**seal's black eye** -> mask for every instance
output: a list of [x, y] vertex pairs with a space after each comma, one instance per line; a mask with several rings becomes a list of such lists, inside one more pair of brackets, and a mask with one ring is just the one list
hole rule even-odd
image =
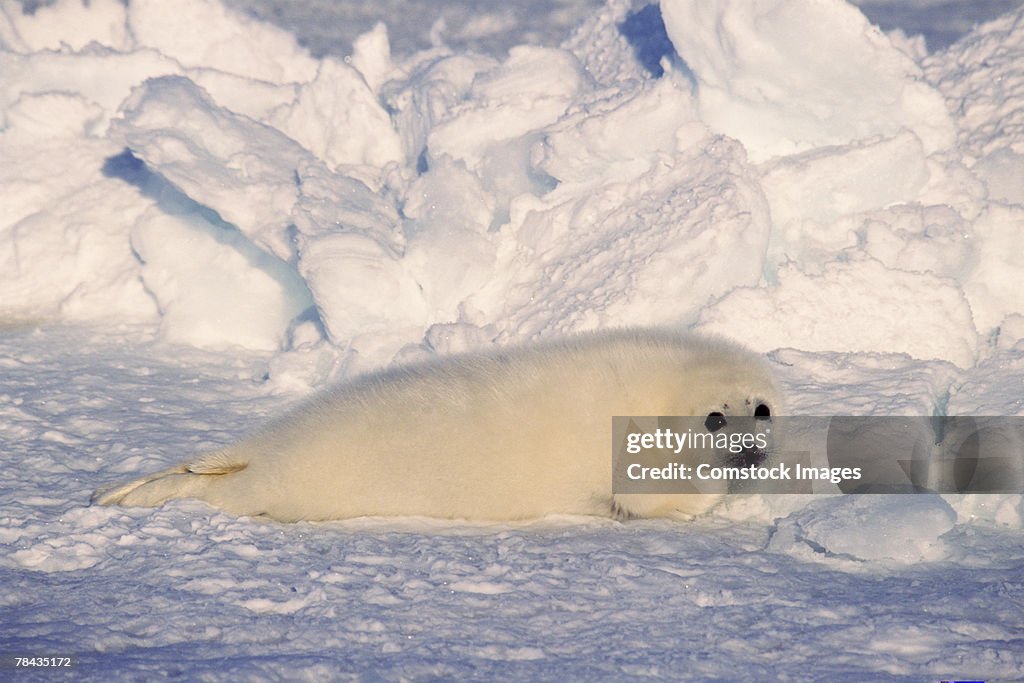
[[715, 432], [722, 428], [726, 424], [726, 420], [724, 416], [721, 412], [710, 412], [704, 424], [709, 432]]
[[763, 403], [759, 403], [755, 409], [754, 413], [754, 417], [758, 419], [769, 419], [771, 416], [771, 412], [769, 406]]

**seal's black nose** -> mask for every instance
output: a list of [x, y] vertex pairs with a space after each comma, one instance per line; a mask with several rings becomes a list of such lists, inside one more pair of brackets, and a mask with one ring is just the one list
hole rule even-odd
[[737, 453], [730, 458], [730, 464], [739, 467], [754, 467], [764, 462], [767, 458], [767, 453], [765, 449], [755, 447], [744, 448], [741, 452]]

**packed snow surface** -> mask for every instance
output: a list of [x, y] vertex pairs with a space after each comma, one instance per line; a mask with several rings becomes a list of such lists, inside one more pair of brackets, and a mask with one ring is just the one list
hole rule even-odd
[[[75, 656], [77, 678], [295, 679], [680, 680], [1024, 678], [1024, 503], [1020, 494], [939, 496], [730, 496], [714, 514], [689, 524], [560, 518], [497, 526], [419, 519], [280, 524], [232, 518], [190, 500], [151, 510], [88, 507], [89, 493], [101, 484], [158, 469], [237, 438], [320, 386], [391, 364], [604, 327], [654, 324], [721, 334], [769, 354], [786, 389], [791, 415], [1024, 415], [1024, 10], [1017, 4], [940, 50], [908, 30], [881, 31], [855, 7], [836, 0], [553, 2], [548, 23], [531, 11], [474, 12], [472, 2], [449, 2], [419, 45], [423, 11], [395, 14], [338, 49], [307, 50], [291, 33], [216, 0], [63, 0], [38, 6], [0, 0], [0, 573], [0, 656]], [[322, 39], [333, 5], [314, 2]], [[918, 16], [938, 17], [945, 4], [917, 2]]]

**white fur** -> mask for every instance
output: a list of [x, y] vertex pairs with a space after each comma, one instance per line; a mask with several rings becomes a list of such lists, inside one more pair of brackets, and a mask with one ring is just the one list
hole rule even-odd
[[757, 355], [724, 340], [648, 330], [629, 329], [586, 334], [554, 342], [441, 358], [428, 363], [368, 375], [320, 395], [248, 439], [182, 465], [95, 494], [93, 500], [102, 504], [157, 506], [173, 498], [195, 497], [236, 515], [262, 515], [282, 521], [341, 519], [360, 516], [416, 515], [483, 520], [525, 519], [556, 513], [627, 517], [687, 516], [705, 511], [718, 497], [699, 495], [612, 494], [612, 415], [705, 415], [712, 411], [749, 416], [759, 400], [777, 412], [778, 394], [767, 366]]

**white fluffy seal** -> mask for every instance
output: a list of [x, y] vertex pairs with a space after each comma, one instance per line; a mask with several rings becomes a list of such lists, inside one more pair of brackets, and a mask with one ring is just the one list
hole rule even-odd
[[342, 519], [361, 516], [425, 516], [479, 520], [517, 520], [557, 513], [629, 517], [669, 516], [686, 517], [708, 510], [718, 496], [691, 494], [612, 494], [612, 415], [771, 415], [778, 407], [778, 391], [764, 360], [751, 352], [725, 340], [652, 330], [630, 329], [586, 334], [552, 342], [439, 358], [430, 362], [367, 375], [319, 395], [247, 439], [166, 470], [94, 493], [93, 503], [153, 507], [175, 498], [197, 498], [232, 514], [267, 517], [283, 521]]

